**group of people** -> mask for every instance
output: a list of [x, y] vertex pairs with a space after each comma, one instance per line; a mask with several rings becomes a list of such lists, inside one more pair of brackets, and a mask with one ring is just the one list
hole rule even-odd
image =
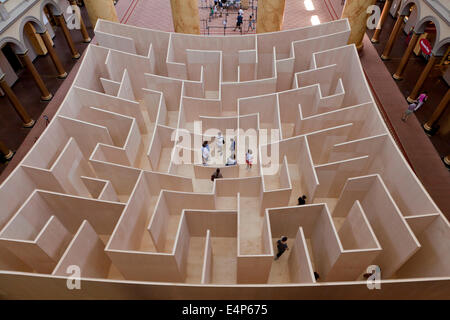
[[[242, 34], [242, 28], [244, 11], [241, 9], [239, 9], [236, 21], [236, 25], [233, 31], [236, 31], [236, 29], [239, 29]], [[247, 32], [251, 31], [249, 30], [251, 29], [252, 31], [255, 30], [255, 20], [253, 14], [250, 14], [249, 18], [249, 22]]]
[[220, 17], [222, 17], [223, 11], [227, 10], [231, 7], [240, 8], [240, 0], [231, 1], [227, 0], [214, 0], [214, 5], [210, 5], [210, 18], [217, 15], [218, 12]]
[[226, 0], [214, 0], [214, 5], [212, 6], [210, 6], [211, 11], [210, 12], [210, 19], [215, 16], [217, 16], [217, 13], [219, 13], [221, 18], [223, 13], [224, 8], [227, 9], [228, 7], [228, 1]]
[[[214, 5], [210, 7], [210, 12], [209, 21], [215, 17], [219, 14], [219, 17], [222, 17], [224, 9], [227, 9], [232, 6], [239, 8], [238, 13], [236, 20], [236, 25], [233, 31], [239, 29], [242, 34], [242, 28], [244, 15], [244, 11], [240, 5], [240, 0], [236, 0], [232, 3], [227, 0], [214, 0]], [[247, 32], [251, 30], [255, 30], [255, 20], [253, 14], [250, 14], [249, 18], [249, 22]], [[223, 22], [225, 28], [227, 23], [225, 18]]]
[[[207, 165], [209, 160], [210, 160], [211, 152], [210, 147], [208, 141], [204, 141], [202, 145], [202, 161], [203, 165]], [[223, 148], [225, 143], [225, 139], [221, 132], [219, 131], [217, 136], [215, 137], [216, 153], [217, 154], [221, 156], [223, 155]], [[235, 165], [236, 163], [235, 150], [236, 143], [235, 141], [232, 137], [230, 140], [230, 150], [231, 154], [229, 158], [227, 160], [226, 165]]]
[[[236, 154], [236, 142], [235, 138], [230, 138], [230, 145], [229, 149], [230, 151], [230, 155], [227, 159], [225, 166], [237, 165]], [[211, 150], [208, 141], [204, 141], [201, 148], [202, 156], [202, 161], [203, 165], [208, 165], [211, 155]], [[223, 148], [225, 143], [225, 139], [220, 130], [215, 138], [216, 154], [223, 156]], [[253, 162], [253, 153], [251, 149], [248, 149], [246, 153], [246, 161], [247, 169], [251, 169]]]

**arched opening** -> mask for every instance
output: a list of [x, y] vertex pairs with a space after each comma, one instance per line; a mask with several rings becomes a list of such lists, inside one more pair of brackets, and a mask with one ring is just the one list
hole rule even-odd
[[432, 49], [436, 41], [436, 27], [432, 21], [429, 21], [424, 24], [423, 33], [420, 29], [415, 32], [420, 33], [417, 43], [414, 48], [413, 52], [417, 57], [421, 57], [428, 61], [432, 53]]
[[22, 69], [22, 65], [14, 50], [14, 45], [11, 43], [5, 43], [1, 49], [1, 50], [4, 56], [9, 63], [10, 67], [11, 66], [15, 73], [17, 73]]
[[63, 13], [56, 3], [51, 0], [46, 0], [48, 1], [43, 1], [41, 5], [41, 13], [42, 17], [41, 21], [43, 21], [45, 25], [49, 25], [55, 28], [58, 26], [58, 22], [55, 16]]
[[20, 36], [22, 41], [28, 50], [28, 55], [32, 61], [38, 56], [42, 56], [46, 55], [48, 51], [45, 46], [44, 42], [40, 35], [42, 33], [46, 30], [45, 26], [37, 19], [33, 17], [26, 17], [21, 24]]
[[11, 86], [17, 81], [19, 77], [18, 75], [24, 67], [18, 56], [19, 53], [23, 53], [26, 49], [24, 45], [17, 40], [16, 39], [7, 37], [0, 40], [0, 63], [2, 72], [6, 74], [5, 79], [7, 83]]
[[404, 26], [403, 30], [406, 34], [410, 34], [414, 28], [415, 24], [418, 20], [420, 16], [420, 4], [416, 4], [415, 2], [410, 2], [403, 7], [399, 13], [400, 14], [404, 16], [405, 16], [404, 21]]

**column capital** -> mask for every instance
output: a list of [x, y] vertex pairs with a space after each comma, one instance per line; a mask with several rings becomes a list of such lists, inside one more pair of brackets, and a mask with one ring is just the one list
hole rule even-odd
[[24, 56], [28, 54], [29, 50], [29, 49], [24, 50], [26, 51], [19, 53], [15, 53], [20, 56]]

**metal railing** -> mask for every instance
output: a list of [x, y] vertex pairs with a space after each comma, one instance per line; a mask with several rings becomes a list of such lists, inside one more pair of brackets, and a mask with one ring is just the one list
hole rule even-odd
[[236, 26], [230, 26], [227, 24], [223, 26], [217, 26], [209, 25], [208, 23], [208, 19], [205, 19], [201, 20], [203, 27], [203, 35], [220, 34], [211, 32], [214, 30], [223, 30], [223, 35], [227, 35], [227, 29], [228, 30], [233, 29], [232, 33], [228, 33], [229, 34], [236, 34], [235, 31], [238, 30], [242, 36], [244, 34], [255, 33], [256, 29], [256, 24], [257, 23], [253, 22], [251, 27], [249, 23], [251, 21], [249, 20], [243, 20], [243, 23], [241, 24], [241, 28], [237, 28]]

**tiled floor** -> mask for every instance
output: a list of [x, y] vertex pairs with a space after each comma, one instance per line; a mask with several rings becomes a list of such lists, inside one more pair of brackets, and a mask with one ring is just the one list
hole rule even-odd
[[[408, 95], [425, 62], [418, 58], [414, 58], [409, 64], [405, 74], [406, 81], [398, 82], [389, 82], [390, 77], [389, 73], [393, 72], [404, 50], [404, 35], [401, 36], [393, 51], [391, 60], [384, 64], [378, 56], [388, 37], [393, 25], [393, 20], [389, 15], [380, 38], [380, 44], [372, 46], [367, 36], [365, 40], [365, 48], [361, 57], [362, 63], [378, 103], [386, 117], [393, 133], [397, 136], [402, 150], [407, 157], [422, 183], [444, 213], [450, 213], [450, 200], [447, 193], [450, 188], [450, 176], [440, 160], [439, 156], [428, 138], [421, 129], [419, 122], [423, 123], [427, 119], [445, 91], [445, 87], [439, 79], [432, 79], [426, 83], [424, 88], [430, 92], [430, 99], [427, 103], [417, 114], [418, 122], [411, 117], [406, 125], [400, 121], [399, 115], [406, 104], [404, 97]], [[166, 0], [120, 0], [116, 7], [120, 22], [140, 27], [152, 28], [165, 31], [173, 31], [170, 1]], [[286, 0], [283, 29], [287, 29], [312, 25], [311, 17], [316, 15], [321, 22], [327, 22], [339, 18], [343, 9], [341, 0], [312, 0], [315, 9], [307, 11], [303, 0]], [[0, 178], [0, 184], [24, 156], [45, 127], [45, 122], [40, 118], [36, 125], [29, 133], [21, 147]], [[68, 78], [63, 83], [44, 112], [51, 119], [62, 101], [74, 78], [80, 62], [76, 62]], [[8, 144], [15, 150], [30, 130], [20, 129], [20, 121], [16, 119], [14, 124], [17, 132], [13, 134], [7, 130], [0, 131], [0, 138], [6, 142], [14, 141]], [[60, 79], [54, 87], [46, 77], [53, 78], [54, 69], [50, 62], [46, 60], [47, 67], [36, 65], [38, 69], [48, 70], [44, 80], [53, 93], [61, 83]], [[435, 136], [431, 140], [441, 154], [448, 154], [448, 136], [441, 137]], [[33, 117], [38, 117], [45, 105], [39, 102], [27, 102], [24, 97], [18, 96], [29, 109], [34, 109]], [[40, 95], [34, 85], [29, 85], [28, 90], [29, 99], [34, 99]], [[83, 49], [80, 36], [73, 32], [73, 36], [79, 50]], [[200, 9], [200, 18], [208, 17], [207, 9]], [[67, 70], [74, 64], [69, 60], [63, 61]], [[56, 41], [57, 48], [61, 46], [63, 51], [68, 49]], [[249, 15], [250, 10], [246, 10], [245, 18]], [[217, 23], [221, 23], [220, 18], [215, 18]], [[19, 95], [18, 89], [14, 88], [15, 92]], [[370, 37], [373, 31], [368, 31]], [[85, 20], [90, 27], [87, 17]], [[6, 166], [0, 167], [0, 171]]]

